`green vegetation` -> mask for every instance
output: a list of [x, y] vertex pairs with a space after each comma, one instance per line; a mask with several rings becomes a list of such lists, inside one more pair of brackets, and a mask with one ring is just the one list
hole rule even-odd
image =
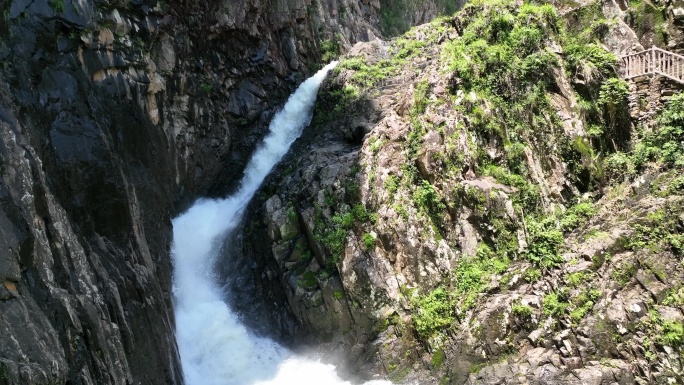
[[372, 251], [374, 246], [375, 246], [375, 238], [372, 234], [366, 233], [364, 233], [363, 237], [363, 241], [365, 250]]
[[336, 59], [340, 54], [340, 47], [339, 43], [337, 39], [327, 39], [329, 40], [324, 40], [320, 42], [319, 50], [321, 55], [321, 61], [324, 63], [328, 63]]
[[207, 82], [201, 84], [201, 86], [202, 90], [206, 93], [211, 93], [213, 90], [213, 85], [210, 83], [205, 83]]
[[[332, 266], [325, 266], [331, 268], [337, 266], [344, 251], [348, 233], [358, 226], [373, 223], [377, 221], [377, 214], [368, 212], [363, 204], [356, 204], [348, 211], [335, 214], [328, 223], [321, 220], [317, 221], [315, 237], [317, 242], [324, 246], [331, 256], [330, 262]], [[371, 248], [375, 241], [371, 234], [364, 234], [363, 239], [364, 245]]]
[[51, 0], [49, 3], [55, 12], [56, 13], [62, 13], [64, 10], [64, 0]]
[[318, 98], [313, 118], [313, 124], [318, 125], [322, 125], [328, 122], [340, 120], [349, 115], [358, 108], [361, 101], [361, 97], [358, 90], [352, 86], [341, 86], [334, 84], [325, 92], [321, 93]]
[[537, 268], [544, 269], [548, 269], [558, 267], [564, 260], [560, 253], [563, 245], [563, 234], [559, 229], [552, 217], [538, 222], [533, 220], [528, 222], [529, 244], [524, 256], [534, 264]]
[[529, 305], [524, 305], [518, 302], [517, 302], [512, 305], [512, 313], [519, 321], [523, 322], [527, 322], [531, 319], [532, 313], [532, 309]]
[[597, 301], [601, 296], [600, 290], [590, 289], [582, 291], [574, 297], [570, 295], [570, 291], [566, 288], [563, 288], [548, 294], [543, 298], [542, 305], [543, 314], [559, 320], [569, 316], [573, 324], [578, 324], [591, 310]]
[[315, 272], [307, 271], [299, 277], [298, 281], [298, 285], [306, 289], [311, 289], [316, 288], [318, 285]]
[[[606, 173], [613, 179], [619, 182], [634, 175], [645, 168], [648, 163], [652, 163], [663, 169], [680, 168], [684, 167], [684, 116], [684, 92], [672, 96], [658, 116], [656, 129], [650, 130], [638, 129], [630, 152], [617, 152], [608, 157], [605, 162]], [[672, 191], [679, 189], [684, 182], [679, 181], [675, 184]]]
[[574, 325], [575, 324], [579, 323], [593, 307], [596, 302], [601, 296], [602, 293], [598, 290], [591, 289], [582, 292], [576, 297], [572, 301], [574, 308], [570, 313], [570, 318]]
[[684, 286], [681, 285], [674, 288], [669, 291], [667, 297], [663, 301], [663, 305], [677, 307], [684, 305]]
[[540, 270], [532, 267], [532, 268], [527, 269], [524, 274], [524, 279], [529, 283], [534, 283], [541, 279], [542, 274]]
[[634, 232], [629, 236], [623, 239], [623, 244], [629, 249], [636, 250], [647, 249], [655, 253], [659, 253], [664, 250], [668, 250], [675, 254], [680, 256], [684, 255], [684, 234], [680, 232], [681, 227], [677, 225], [678, 219], [678, 215], [682, 212], [682, 208], [677, 206], [665, 206], [665, 207], [651, 213], [647, 214], [646, 218], [633, 226]]
[[653, 33], [658, 46], [663, 46], [667, 42], [665, 26], [665, 15], [666, 11], [665, 6], [659, 6], [653, 3], [642, 0], [631, 0], [629, 10], [630, 24], [635, 30], [640, 38]]
[[447, 291], [442, 288], [438, 288], [426, 295], [411, 298], [411, 305], [414, 310], [413, 319], [413, 324], [417, 333], [421, 338], [428, 339], [435, 335], [436, 333], [446, 331], [451, 327], [455, 320], [455, 303], [453, 298]]
[[443, 350], [439, 349], [435, 351], [431, 358], [431, 363], [433, 368], [437, 368], [441, 367], [445, 359], [445, 354]]
[[684, 345], [684, 325], [680, 321], [664, 319], [656, 309], [650, 309], [648, 318], [639, 324], [639, 329], [647, 334], [646, 338], [650, 343], [644, 345], [647, 350], [646, 358], [652, 361], [657, 359], [657, 355], [652, 352], [651, 345], [654, 344], [661, 346], [668, 346], [679, 350], [681, 355], [681, 349]]
[[556, 318], [560, 318], [564, 315], [566, 310], [570, 305], [568, 301], [569, 299], [567, 290], [560, 290], [557, 292], [552, 292], [543, 297], [542, 306], [543, 314]]
[[567, 210], [560, 222], [560, 228], [566, 232], [571, 231], [579, 227], [588, 221], [591, 217], [595, 216], [596, 210], [591, 202], [580, 202]]

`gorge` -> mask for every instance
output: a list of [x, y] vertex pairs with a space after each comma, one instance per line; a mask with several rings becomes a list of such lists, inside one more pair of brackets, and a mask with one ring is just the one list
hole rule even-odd
[[[684, 4], [680, 1], [552, 1], [476, 0], [466, 5], [450, 0], [294, 0], [284, 1], [0, 0], [0, 283], [0, 384], [220, 384], [390, 381], [399, 384], [666, 384], [684, 382], [683, 206], [684, 122], [682, 85], [652, 74], [623, 80], [618, 57], [656, 47], [680, 54], [684, 51]], [[296, 130], [309, 126], [285, 153], [295, 134], [275, 142], [277, 156], [260, 161], [284, 119]], [[278, 112], [299, 83], [307, 93], [306, 108]], [[332, 59], [340, 61], [325, 80], [303, 81]]]

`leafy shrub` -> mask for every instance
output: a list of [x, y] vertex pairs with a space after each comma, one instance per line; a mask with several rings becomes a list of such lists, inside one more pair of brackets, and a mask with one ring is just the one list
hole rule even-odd
[[560, 221], [560, 228], [564, 231], [571, 231], [577, 228], [588, 221], [596, 212], [596, 210], [591, 202], [580, 202], [567, 210], [563, 217]]
[[618, 61], [617, 57], [596, 44], [591, 43], [589, 44], [570, 44], [565, 48], [567, 68], [570, 73], [576, 76], [581, 75], [586, 81], [600, 84], [602, 80], [612, 77], [616, 72]]
[[541, 278], [542, 274], [540, 270], [535, 268], [530, 268], [526, 270], [523, 278], [529, 283], [534, 283], [538, 281]]
[[604, 161], [604, 170], [607, 177], [612, 180], [621, 181], [634, 175], [637, 170], [631, 157], [622, 152], [618, 151], [607, 157]]
[[528, 230], [530, 238], [528, 247], [524, 254], [537, 268], [546, 269], [554, 268], [558, 266], [564, 261], [560, 253], [564, 241], [563, 234], [560, 230], [555, 227], [555, 221], [551, 217], [549, 220], [541, 222], [531, 220], [528, 225]]
[[548, 294], [543, 298], [542, 302], [542, 306], [543, 314], [556, 318], [560, 318], [564, 315], [566, 310], [570, 305], [568, 301], [568, 296], [567, 291], [563, 290], [558, 291], [560, 292], [553, 292]]
[[654, 142], [655, 146], [661, 148], [661, 158], [667, 165], [671, 166], [684, 167], [684, 93], [680, 93], [673, 96], [668, 102], [659, 117], [658, 122], [658, 127]]
[[375, 245], [375, 239], [373, 235], [369, 233], [364, 233], [363, 238], [363, 243], [366, 250], [372, 250]]
[[328, 39], [330, 40], [325, 40], [320, 43], [319, 50], [321, 54], [321, 60], [325, 63], [330, 62], [337, 58], [340, 54], [340, 49], [339, 42], [335, 39]]
[[414, 297], [411, 303], [414, 310], [412, 321], [418, 335], [425, 339], [430, 338], [439, 332], [448, 330], [453, 324], [455, 320], [454, 315], [455, 304], [453, 299], [449, 293], [442, 288], [438, 288], [425, 296]]
[[570, 313], [570, 319], [575, 323], [577, 323], [583, 319], [586, 315], [593, 307], [596, 301], [600, 298], [601, 294], [599, 290], [594, 289], [590, 289], [590, 290], [583, 292], [576, 297], [572, 299], [572, 303], [574, 308]]
[[512, 305], [512, 314], [522, 321], [526, 321], [530, 319], [532, 315], [532, 309], [530, 306], [524, 305], [518, 302], [517, 302]]
[[660, 340], [665, 345], [673, 347], [681, 347], [684, 343], [684, 326], [681, 322], [675, 321], [664, 321], [662, 325], [663, 333]]

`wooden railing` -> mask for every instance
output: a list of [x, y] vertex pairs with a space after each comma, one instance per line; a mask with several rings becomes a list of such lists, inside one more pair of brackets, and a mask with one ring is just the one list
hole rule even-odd
[[640, 76], [652, 74], [657, 74], [684, 84], [684, 56], [680, 55], [654, 47], [652, 48], [635, 54], [627, 55], [622, 57], [622, 69], [624, 78], [629, 79]]

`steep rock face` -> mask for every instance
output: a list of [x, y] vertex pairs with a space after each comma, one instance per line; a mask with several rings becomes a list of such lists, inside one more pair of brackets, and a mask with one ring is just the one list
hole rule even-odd
[[0, 1], [0, 160], [0, 236], [3, 245], [0, 254], [0, 384], [72, 383], [77, 384], [166, 384], [182, 382], [174, 340], [169, 253], [170, 219], [198, 195], [223, 194], [240, 173], [249, 153], [261, 137], [274, 110], [326, 52], [330, 56], [351, 42], [375, 38], [379, 3], [364, 1], [195, 2], [168, 3], [73, 0]]
[[[642, 132], [633, 130], [627, 112], [628, 85], [616, 78], [617, 59], [594, 42], [602, 36], [617, 53], [628, 52], [638, 41], [633, 30], [604, 33], [601, 28], [563, 37], [557, 13], [552, 8], [514, 2], [479, 2], [456, 17], [443, 19], [416, 29], [392, 43], [374, 42], [354, 46], [320, 96], [312, 126], [262, 190], [243, 232], [242, 250], [249, 263], [243, 263], [241, 285], [251, 286], [268, 298], [284, 298], [301, 330], [316, 340], [329, 342], [326, 352], [346, 359], [351, 373], [386, 375], [398, 384], [415, 380], [423, 384], [665, 383], [681, 381], [682, 350], [681, 265], [681, 194], [676, 169], [657, 164], [635, 166], [625, 152], [657, 163], [663, 161], [643, 152]], [[240, 308], [249, 318], [266, 304]], [[620, 33], [631, 43], [614, 45]], [[273, 328], [289, 329], [276, 319]], [[637, 181], [620, 183], [628, 175]]]

